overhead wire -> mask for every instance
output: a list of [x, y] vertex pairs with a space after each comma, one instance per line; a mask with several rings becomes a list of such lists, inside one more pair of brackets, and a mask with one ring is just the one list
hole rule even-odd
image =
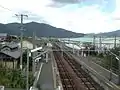
[[[5, 7], [4, 6], [0, 4], [0, 8], [2, 8], [9, 11], [12, 12], [16, 15], [16, 12], [13, 11], [14, 11], [6, 7]], [[34, 15], [32, 15], [32, 13], [28, 13], [31, 14], [32, 16], [34, 16]], [[34, 19], [34, 17], [31, 17], [32, 19]], [[43, 21], [46, 22], [46, 20], [42, 20]], [[36, 16], [36, 15], [35, 15]], [[18, 18], [18, 17], [17, 18]], [[40, 19], [41, 19], [41, 18]]]
[[5, 6], [0, 5], [0, 7], [6, 10], [11, 11], [13, 11], [8, 8], [4, 7]]
[[[17, 13], [12, 10], [3, 6], [4, 5], [0, 5], [0, 8], [2, 8], [9, 11], [14, 13], [16, 16], [16, 14]], [[17, 16], [17, 18], [18, 18], [18, 17]]]
[[[8, 8], [7, 8], [0, 4], [0, 8], [7, 10], [14, 13], [14, 15], [17, 13], [12, 10]], [[19, 19], [18, 16], [17, 19]], [[11, 16], [14, 17], [16, 16]]]

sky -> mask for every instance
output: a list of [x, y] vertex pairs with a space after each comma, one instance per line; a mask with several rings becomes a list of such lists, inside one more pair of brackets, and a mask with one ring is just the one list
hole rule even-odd
[[28, 19], [27, 17], [24, 17], [24, 23], [30, 22], [32, 21], [36, 21], [36, 22], [49, 24], [56, 27], [61, 28], [63, 28], [74, 32], [83, 33], [96, 33], [114, 31], [120, 29], [120, 0], [0, 0], [0, 23], [5, 23], [20, 22], [20, 18], [15, 16], [15, 14], [23, 14], [28, 15]]

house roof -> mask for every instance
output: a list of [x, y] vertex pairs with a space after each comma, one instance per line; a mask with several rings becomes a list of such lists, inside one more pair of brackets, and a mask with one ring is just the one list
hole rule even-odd
[[5, 45], [11, 48], [15, 48], [19, 46], [17, 45], [19, 44], [15, 43], [10, 44], [12, 43]]
[[1, 53], [5, 54], [12, 57], [16, 59], [20, 57], [20, 49], [18, 49], [13, 51], [9, 50], [1, 50]]
[[15, 48], [18, 47], [18, 43], [6, 43], [3, 47]]

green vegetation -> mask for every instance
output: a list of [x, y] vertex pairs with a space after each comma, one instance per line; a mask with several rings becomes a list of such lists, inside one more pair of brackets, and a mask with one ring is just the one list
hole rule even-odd
[[90, 42], [84, 42], [83, 45], [85, 47], [91, 47], [92, 45], [92, 43]]
[[[112, 48], [112, 49], [110, 49], [110, 52], [109, 51], [108, 52], [106, 48], [104, 48], [104, 52], [98, 53], [97, 51], [91, 51], [89, 52], [90, 56], [92, 56], [92, 58], [89, 58], [92, 59], [96, 63], [109, 70], [111, 69], [114, 73], [118, 74], [119, 72], [118, 72], [119, 66], [118, 66], [119, 64], [118, 60], [117, 60], [115, 55], [117, 55], [117, 58], [119, 58], [120, 59], [120, 47]], [[90, 47], [90, 50], [95, 50], [95, 46], [92, 45], [91, 43], [88, 42], [83, 43], [84, 46], [86, 46], [86, 47]], [[112, 54], [110, 52], [114, 53], [115, 55]], [[87, 54], [88, 52], [86, 52]], [[86, 48], [87, 49], [87, 48]]]
[[[24, 69], [22, 73], [21, 70], [17, 69], [9, 69], [2, 66], [0, 66], [0, 85], [3, 85], [8, 88], [26, 88], [26, 72]], [[30, 60], [29, 67], [30, 65], [29, 70], [30, 70], [29, 75], [29, 86], [32, 86], [34, 78], [33, 77], [31, 71], [32, 62], [30, 61], [32, 60], [30, 57]], [[27, 61], [25, 60], [27, 60], [26, 53], [26, 51], [23, 55], [23, 65], [25, 69]], [[19, 67], [19, 62], [18, 65]]]
[[[23, 54], [23, 68], [25, 68], [27, 64], [27, 52], [26, 50]], [[32, 59], [33, 58], [29, 57], [29, 71], [33, 70], [32, 69]], [[20, 62], [19, 63], [20, 65]]]
[[[19, 70], [15, 70], [3, 69], [1, 70], [0, 71], [0, 85], [4, 85], [5, 87], [12, 88], [25, 88], [26, 86], [26, 76], [21, 74], [21, 71]], [[29, 85], [32, 85], [33, 81], [33, 77], [31, 73], [29, 76]]]
[[[117, 74], [118, 74], [118, 63], [119, 65], [118, 61], [114, 55], [110, 54], [110, 52], [106, 51], [103, 53], [101, 53], [97, 55], [97, 58], [100, 58], [95, 60], [97, 61], [94, 62], [96, 62], [100, 65], [109, 70], [112, 69], [113, 72]], [[120, 47], [116, 47], [118, 48], [112, 48], [110, 51], [117, 55], [119, 58], [119, 55]], [[98, 62], [99, 59], [99, 64]], [[94, 57], [95, 57], [95, 56], [94, 55]]]

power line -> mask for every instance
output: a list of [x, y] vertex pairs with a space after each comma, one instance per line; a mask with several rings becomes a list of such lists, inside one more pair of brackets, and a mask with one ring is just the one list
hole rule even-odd
[[[5, 7], [3, 5], [0, 5], [0, 8], [2, 8], [11, 12], [17, 13], [10, 9], [9, 8]], [[32, 15], [32, 13], [31, 12], [29, 13], [30, 15], [35, 16], [35, 17], [31, 17], [31, 19], [35, 19], [36, 15]], [[47, 22], [45, 20], [42, 20], [43, 22]], [[15, 14], [16, 16], [19, 16], [19, 15]], [[38, 18], [36, 18], [37, 20]], [[38, 17], [38, 16], [37, 17]], [[30, 18], [29, 19], [30, 19]], [[40, 18], [41, 19], [41, 18]]]
[[20, 41], [21, 43], [21, 49], [20, 62], [20, 68], [22, 71], [22, 61], [23, 55], [22, 57], [23, 53], [23, 17], [28, 17], [28, 15], [20, 14], [21, 15], [15, 14], [16, 16], [21, 18], [20, 22], [21, 20], [21, 29], [20, 27], [21, 33]]
[[[14, 11], [8, 8], [3, 6], [3, 5], [0, 5], [0, 8], [3, 8], [4, 9], [14, 13], [16, 13], [16, 12], [14, 12]], [[48, 22], [46, 20], [43, 19], [43, 20], [40, 20], [44, 22]], [[32, 17], [28, 19], [33, 19], [34, 21], [35, 17]], [[15, 16], [19, 17], [20, 15], [15, 14]], [[23, 16], [26, 16], [27, 17], [27, 15], [23, 15]], [[32, 15], [32, 13], [28, 13]], [[38, 18], [35, 18], [38, 19]], [[22, 15], [22, 14], [21, 15]], [[36, 15], [35, 15], [36, 16]], [[38, 17], [38, 16], [37, 17]], [[41, 18], [40, 18], [41, 19]], [[21, 21], [22, 21], [22, 20]]]
[[15, 13], [13, 14], [17, 13], [12, 10], [1, 5], [0, 4], [0, 8], [2, 8], [9, 11]]
[[8, 8], [4, 7], [5, 6], [0, 5], [0, 7], [6, 10], [11, 11], [13, 11]]

